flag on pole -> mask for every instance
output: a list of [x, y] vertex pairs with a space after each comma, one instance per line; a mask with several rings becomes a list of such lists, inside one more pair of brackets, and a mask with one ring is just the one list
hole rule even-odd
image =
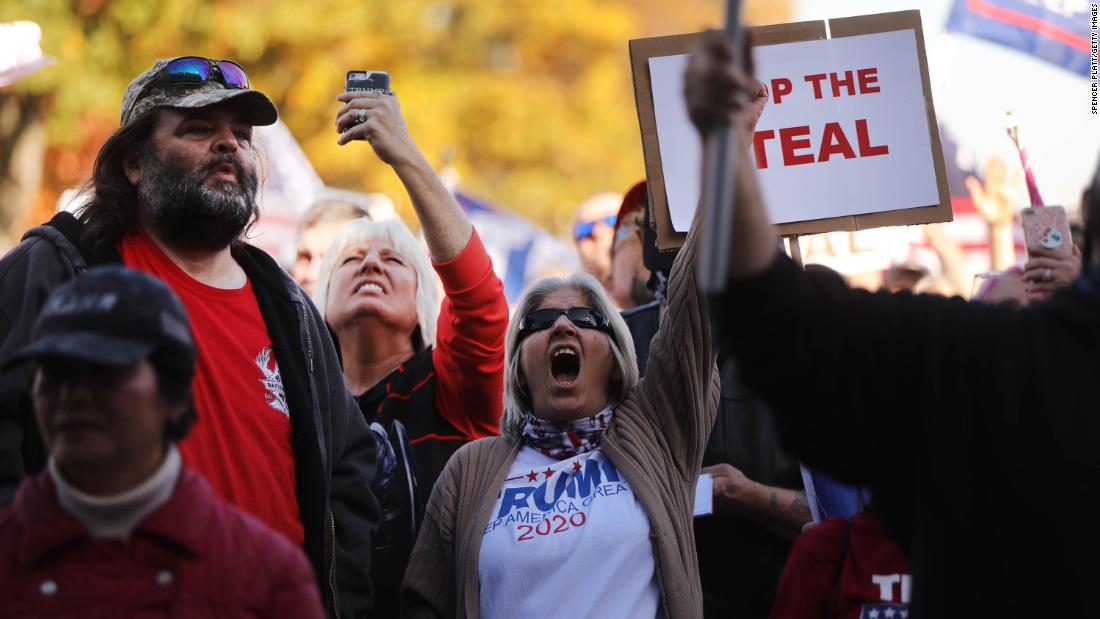
[[1091, 56], [1090, 30], [1091, 26], [1090, 2], [1084, 0], [1051, 0], [1040, 2], [1032, 0], [955, 0], [947, 25], [947, 30], [992, 41], [1021, 51], [1086, 77], [1090, 76]]
[[455, 197], [477, 231], [492, 259], [495, 271], [503, 282], [505, 295], [510, 305], [515, 303], [528, 284], [545, 276], [576, 272], [580, 267], [574, 248], [560, 241], [532, 222], [501, 207], [495, 206], [455, 190]]

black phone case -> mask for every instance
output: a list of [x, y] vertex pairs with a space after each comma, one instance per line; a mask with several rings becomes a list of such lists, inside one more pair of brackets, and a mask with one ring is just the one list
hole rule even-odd
[[345, 80], [345, 90], [348, 92], [375, 92], [390, 93], [390, 77], [388, 73], [383, 71], [372, 71], [358, 70], [347, 72]]

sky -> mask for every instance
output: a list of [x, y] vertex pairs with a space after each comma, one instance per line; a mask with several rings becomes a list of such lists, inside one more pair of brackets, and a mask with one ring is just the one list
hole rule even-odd
[[[1039, 188], [1047, 205], [1060, 204], [1076, 212], [1082, 189], [1088, 184], [1100, 158], [1100, 116], [1091, 115], [1088, 79], [1013, 49], [962, 35], [943, 32], [954, 0], [795, 0], [795, 19], [802, 21], [916, 9], [921, 11], [937, 118], [963, 147], [962, 157], [969, 155], [980, 166], [990, 154], [999, 154], [1019, 171], [1019, 160], [1005, 130], [1005, 111], [1011, 110], [1020, 123], [1020, 132]], [[1017, 192], [1021, 207], [1026, 206], [1027, 196], [1021, 181]]]

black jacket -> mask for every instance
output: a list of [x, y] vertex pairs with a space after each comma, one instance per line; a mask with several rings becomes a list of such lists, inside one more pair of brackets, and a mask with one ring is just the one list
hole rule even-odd
[[[297, 484], [296, 492], [305, 532], [305, 550], [317, 575], [322, 597], [331, 616], [360, 617], [368, 615], [373, 598], [369, 575], [371, 537], [379, 519], [377, 503], [370, 491], [377, 458], [375, 443], [355, 402], [346, 388], [333, 344], [319, 314], [300, 287], [263, 251], [244, 243], [232, 251], [249, 278], [279, 363], [290, 411]], [[41, 305], [54, 287], [80, 274], [91, 265], [122, 261], [114, 247], [87, 249], [79, 244], [80, 223], [67, 213], [60, 213], [45, 225], [29, 230], [20, 244], [0, 259], [0, 358], [7, 358], [26, 344]], [[20, 479], [43, 468], [46, 457], [36, 430], [29, 398], [30, 368], [25, 366], [0, 374], [0, 504], [8, 504]]]
[[1067, 607], [1092, 616], [1100, 541], [1092, 502], [1100, 492], [1100, 299], [1076, 287], [1058, 292], [1048, 301], [1021, 308], [922, 295], [875, 293], [838, 287], [822, 274], [804, 272], [783, 255], [759, 277], [733, 283], [718, 303], [722, 341], [737, 355], [747, 383], [770, 402], [790, 447], [804, 462], [849, 482], [869, 484], [881, 516], [912, 562], [912, 617], [1022, 617], [1061, 616], [1057, 609]]

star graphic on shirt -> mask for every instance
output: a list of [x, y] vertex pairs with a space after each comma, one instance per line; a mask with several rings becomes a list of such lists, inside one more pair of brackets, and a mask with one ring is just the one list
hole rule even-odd
[[887, 608], [884, 612], [885, 617], [888, 619], [893, 619], [895, 615], [896, 614], [894, 609], [892, 608]]
[[876, 609], [871, 609], [868, 614], [870, 618], [871, 619], [878, 619], [879, 615], [879, 611]]
[[581, 466], [579, 462], [580, 461], [574, 461], [572, 466], [574, 471], [580, 471], [582, 467]]
[[529, 481], [533, 482], [537, 481], [538, 477], [538, 473], [532, 470], [528, 475], [527, 473], [527, 477]]
[[908, 611], [906, 609], [902, 609], [899, 611], [901, 619], [907, 619], [908, 615]]
[[549, 467], [544, 471], [542, 473], [546, 479], [548, 479], [553, 476], [554, 471]]

